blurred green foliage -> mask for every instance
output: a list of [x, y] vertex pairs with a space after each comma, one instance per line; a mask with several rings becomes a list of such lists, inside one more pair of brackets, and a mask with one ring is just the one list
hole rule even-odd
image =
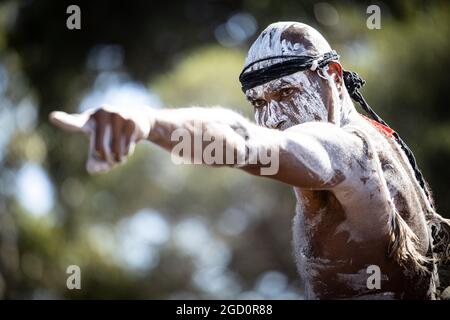
[[[252, 109], [246, 100], [240, 88], [240, 84], [237, 78], [242, 68], [243, 62], [245, 58], [244, 50], [228, 49], [218, 46], [209, 47], [197, 48], [177, 65], [176, 69], [169, 73], [158, 76], [151, 86], [156, 91], [167, 106], [188, 106], [192, 105], [207, 106], [219, 105], [229, 106], [235, 109], [239, 109], [251, 117], [252, 113]], [[182, 94], [174, 95], [174, 90]]]
[[[448, 193], [450, 146], [448, 83], [450, 5], [446, 2], [394, 1], [379, 4], [382, 11], [382, 30], [366, 29], [366, 8], [369, 2], [331, 2], [326, 12], [319, 12], [314, 1], [260, 1], [179, 1], [168, 7], [159, 2], [136, 1], [131, 4], [120, 1], [79, 1], [82, 12], [82, 31], [68, 31], [65, 27], [67, 1], [5, 1], [0, 6], [0, 167], [0, 296], [6, 298], [281, 298], [301, 298], [302, 293], [291, 252], [291, 221], [294, 210], [294, 195], [289, 187], [228, 169], [172, 165], [169, 154], [147, 143], [142, 143], [127, 163], [105, 175], [88, 176], [85, 170], [87, 139], [61, 132], [47, 124], [47, 114], [52, 110], [76, 111], [90, 93], [104, 94], [111, 83], [143, 83], [154, 98], [155, 106], [178, 107], [223, 105], [252, 118], [252, 111], [241, 92], [237, 80], [248, 46], [257, 33], [231, 46], [224, 47], [216, 31], [239, 12], [251, 15], [260, 32], [268, 23], [279, 20], [298, 20], [318, 28], [341, 55], [344, 67], [359, 72], [368, 82], [363, 92], [369, 102], [401, 135], [414, 151], [420, 165], [432, 187], [440, 213], [448, 217], [450, 208]], [[121, 61], [105, 67], [92, 67], [91, 61], [99, 45], [114, 45]], [[66, 268], [72, 264], [80, 266], [82, 273], [82, 290], [68, 290]], [[51, 204], [47, 210], [39, 211], [40, 201], [25, 205], [20, 192], [43, 198], [51, 191]], [[36, 170], [43, 173], [50, 187], [36, 177]], [[100, 55], [100, 62], [108, 60]]]

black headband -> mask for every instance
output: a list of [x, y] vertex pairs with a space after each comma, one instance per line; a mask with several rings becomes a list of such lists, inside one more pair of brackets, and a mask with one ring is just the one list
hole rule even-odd
[[[253, 62], [246, 66], [242, 71], [239, 77], [241, 84], [242, 90], [245, 94], [245, 91], [279, 78], [301, 71], [311, 68], [316, 60], [317, 64], [317, 67], [322, 67], [329, 63], [330, 61], [339, 59], [339, 55], [333, 50], [322, 55], [313, 56], [305, 55], [288, 55], [272, 56], [260, 59]], [[246, 71], [254, 65], [263, 61], [272, 60], [276, 59], [287, 59], [287, 60], [271, 65], [267, 67], [247, 72]]]

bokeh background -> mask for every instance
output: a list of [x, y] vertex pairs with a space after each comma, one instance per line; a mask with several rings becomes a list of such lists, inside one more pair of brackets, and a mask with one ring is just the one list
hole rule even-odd
[[[142, 143], [127, 163], [105, 175], [89, 176], [85, 169], [87, 139], [60, 131], [48, 124], [48, 113], [53, 110], [80, 111], [107, 102], [127, 108], [127, 104], [142, 103], [155, 108], [224, 105], [252, 118], [252, 111], [239, 89], [238, 76], [248, 47], [264, 27], [273, 21], [290, 20], [305, 22], [320, 30], [340, 54], [345, 68], [356, 71], [368, 81], [363, 93], [371, 105], [398, 131], [414, 151], [420, 165], [433, 189], [439, 212], [449, 218], [450, 143], [449, 74], [450, 4], [446, 1], [338, 1], [320, 2], [292, 0], [142, 1], [27, 1], [0, 2], [0, 297], [41, 299], [102, 298], [172, 299], [177, 298], [268, 298], [301, 299], [303, 294], [291, 251], [291, 222], [294, 211], [294, 194], [288, 186], [227, 169], [215, 169], [192, 165], [176, 166], [170, 160], [170, 155], [148, 143]], [[381, 9], [381, 30], [369, 30], [366, 26], [368, 4], [378, 4]], [[72, 3], [81, 7], [81, 30], [68, 30], [66, 9]], [[68, 290], [66, 268], [74, 264], [80, 266], [82, 290]]]

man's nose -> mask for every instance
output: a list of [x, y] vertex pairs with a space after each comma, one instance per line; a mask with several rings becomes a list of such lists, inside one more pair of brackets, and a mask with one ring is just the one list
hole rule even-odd
[[267, 116], [266, 126], [269, 128], [276, 129], [285, 121], [281, 119], [282, 117], [282, 111], [280, 106], [277, 102], [271, 101], [268, 106], [268, 118]]

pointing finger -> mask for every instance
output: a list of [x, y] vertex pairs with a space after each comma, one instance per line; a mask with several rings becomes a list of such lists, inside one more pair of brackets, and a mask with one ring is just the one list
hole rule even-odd
[[90, 117], [90, 113], [73, 114], [69, 114], [65, 112], [59, 111], [54, 111], [49, 114], [49, 119], [51, 123], [58, 127], [68, 131], [88, 133], [89, 129], [87, 124]]

